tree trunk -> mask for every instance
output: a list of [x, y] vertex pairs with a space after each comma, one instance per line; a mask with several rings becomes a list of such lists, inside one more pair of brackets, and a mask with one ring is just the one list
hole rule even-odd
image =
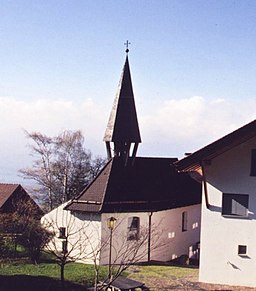
[[98, 290], [97, 286], [98, 288], [98, 281], [99, 273], [97, 268], [95, 268], [95, 272], [94, 287], [94, 291], [97, 291]]
[[62, 290], [64, 290], [65, 285], [64, 276], [64, 270], [65, 264], [61, 263], [60, 268], [61, 283]]

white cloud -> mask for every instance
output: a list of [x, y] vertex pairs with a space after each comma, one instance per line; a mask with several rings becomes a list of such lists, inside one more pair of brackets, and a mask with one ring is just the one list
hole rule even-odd
[[[231, 102], [220, 98], [209, 100], [200, 96], [195, 96], [190, 98], [178, 99], [172, 99], [155, 103], [153, 110], [144, 108], [138, 111], [138, 116], [143, 142], [139, 149], [139, 154], [145, 156], [182, 156], [184, 152], [190, 152], [200, 148], [254, 119], [256, 115], [256, 100], [243, 100]], [[63, 100], [49, 100], [41, 99], [30, 101], [20, 101], [14, 98], [2, 97], [0, 101], [0, 132], [1, 136], [0, 153], [2, 158], [0, 165], [0, 181], [16, 182], [17, 170], [30, 164], [29, 151], [26, 145], [28, 141], [25, 137], [23, 130], [40, 132], [52, 136], [57, 134], [66, 129], [73, 130], [81, 129], [85, 137], [85, 146], [95, 154], [105, 155], [105, 148], [102, 140], [112, 104], [106, 109], [102, 104], [97, 103], [92, 99], [88, 99], [81, 103]]]
[[256, 114], [256, 100], [243, 100], [230, 102], [221, 98], [213, 100], [207, 100], [205, 97], [196, 96], [184, 99], [172, 99], [164, 102], [157, 105], [153, 114], [147, 115], [146, 111], [141, 118], [141, 126], [144, 138], [144, 146], [147, 155], [176, 156], [180, 157], [186, 152], [192, 152], [200, 148], [249, 122], [255, 118]]
[[0, 100], [0, 133], [1, 137], [0, 152], [1, 157], [0, 170], [0, 180], [5, 181], [9, 181], [16, 177], [18, 169], [28, 166], [30, 162], [29, 151], [26, 145], [30, 142], [25, 138], [24, 129], [29, 132], [38, 131], [44, 134], [52, 136], [58, 134], [65, 129], [73, 130], [81, 129], [85, 137], [86, 147], [96, 154], [104, 155], [104, 145], [102, 141], [104, 130], [104, 126], [107, 121], [107, 112], [102, 109], [100, 105], [96, 104], [90, 98], [81, 103], [76, 103], [63, 100], [48, 100], [40, 99], [32, 101], [20, 101], [16, 99], [3, 96]]

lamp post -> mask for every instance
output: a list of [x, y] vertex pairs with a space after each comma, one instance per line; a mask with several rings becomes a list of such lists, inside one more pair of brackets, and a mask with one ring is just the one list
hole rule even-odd
[[115, 226], [116, 220], [116, 218], [112, 217], [110, 217], [107, 221], [107, 227], [109, 228], [110, 232], [110, 242], [109, 259], [109, 278], [110, 280], [112, 276], [111, 267], [111, 263], [112, 247], [112, 236], [113, 230]]

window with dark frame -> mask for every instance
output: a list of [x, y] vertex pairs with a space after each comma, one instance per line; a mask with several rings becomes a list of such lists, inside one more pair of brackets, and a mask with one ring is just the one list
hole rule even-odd
[[59, 230], [59, 238], [61, 239], [65, 239], [66, 237], [66, 228], [64, 227], [60, 227]]
[[139, 239], [140, 223], [140, 218], [138, 217], [129, 217], [128, 220], [128, 229], [127, 240], [137, 240]]
[[251, 165], [250, 176], [256, 176], [256, 149], [252, 149], [251, 152]]
[[184, 232], [188, 230], [188, 215], [187, 211], [183, 211], [185, 212], [182, 212], [182, 232]]
[[68, 244], [67, 240], [63, 240], [62, 243], [62, 251], [64, 254], [68, 252]]
[[238, 255], [242, 256], [246, 256], [247, 254], [247, 246], [245, 245], [238, 245]]
[[238, 217], [248, 217], [249, 194], [239, 194], [223, 193], [222, 202], [222, 214], [223, 216]]

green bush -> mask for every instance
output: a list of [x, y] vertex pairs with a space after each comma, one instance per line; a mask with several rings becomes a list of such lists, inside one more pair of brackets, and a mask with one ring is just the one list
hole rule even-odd
[[16, 249], [15, 238], [11, 236], [1, 235], [0, 236], [0, 257], [3, 258], [10, 257], [14, 257], [16, 254]]
[[46, 244], [51, 239], [52, 235], [51, 233], [41, 226], [40, 221], [36, 220], [32, 220], [28, 223], [24, 229], [23, 233], [19, 236], [18, 237], [17, 242], [21, 245], [26, 249], [31, 260], [34, 264], [38, 264], [39, 260], [42, 250]]

